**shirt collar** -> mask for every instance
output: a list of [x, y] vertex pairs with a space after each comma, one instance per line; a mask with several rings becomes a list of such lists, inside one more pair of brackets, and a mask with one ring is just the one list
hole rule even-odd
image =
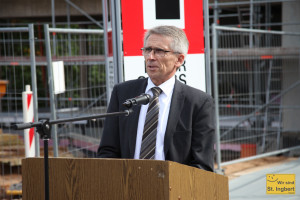
[[[161, 93], [163, 93], [167, 96], [171, 95], [174, 88], [175, 82], [175, 76], [173, 76], [173, 77], [166, 81], [157, 87], [159, 87], [163, 92]], [[149, 93], [150, 89], [154, 87], [156, 87], [153, 82], [152, 82], [150, 78], [148, 78], [148, 83], [146, 88], [145, 93]]]

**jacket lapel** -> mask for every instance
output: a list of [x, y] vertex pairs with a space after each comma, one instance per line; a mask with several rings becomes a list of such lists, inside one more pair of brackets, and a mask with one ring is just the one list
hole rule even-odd
[[164, 151], [165, 155], [167, 155], [175, 129], [176, 129], [176, 125], [180, 117], [180, 113], [181, 113], [184, 101], [184, 91], [182, 87], [182, 83], [180, 83], [177, 79], [175, 82], [174, 89], [172, 97], [171, 103], [168, 120], [165, 136], [164, 141]]

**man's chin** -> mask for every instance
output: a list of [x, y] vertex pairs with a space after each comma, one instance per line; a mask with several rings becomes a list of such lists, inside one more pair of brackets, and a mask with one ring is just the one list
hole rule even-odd
[[150, 70], [152, 69], [147, 69], [147, 74], [150, 76], [155, 76], [159, 73], [157, 69], [156, 70], [154, 69]]
[[147, 73], [151, 80], [155, 80], [160, 78], [159, 77], [157, 74], [153, 73]]

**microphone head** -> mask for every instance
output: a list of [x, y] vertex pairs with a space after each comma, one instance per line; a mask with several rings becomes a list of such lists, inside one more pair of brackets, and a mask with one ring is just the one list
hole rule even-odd
[[152, 97], [148, 94], [147, 94], [144, 93], [140, 95], [136, 97], [131, 99], [127, 99], [123, 104], [125, 107], [130, 108], [135, 105], [145, 105], [149, 103], [151, 98]]

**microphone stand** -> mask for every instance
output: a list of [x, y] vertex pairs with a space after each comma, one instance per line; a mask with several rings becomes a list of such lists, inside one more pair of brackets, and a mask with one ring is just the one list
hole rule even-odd
[[44, 184], [45, 190], [45, 200], [49, 200], [49, 173], [48, 152], [48, 140], [51, 139], [51, 125], [56, 124], [68, 122], [78, 121], [85, 120], [93, 119], [102, 118], [113, 116], [119, 116], [123, 115], [127, 116], [134, 111], [128, 107], [129, 109], [122, 112], [116, 112], [103, 114], [87, 116], [71, 118], [62, 119], [54, 120], [40, 120], [37, 122], [26, 123], [20, 124], [16, 124], [11, 127], [15, 129], [16, 130], [21, 130], [36, 127], [37, 131], [40, 135], [44, 142], [44, 170], [45, 180]]

